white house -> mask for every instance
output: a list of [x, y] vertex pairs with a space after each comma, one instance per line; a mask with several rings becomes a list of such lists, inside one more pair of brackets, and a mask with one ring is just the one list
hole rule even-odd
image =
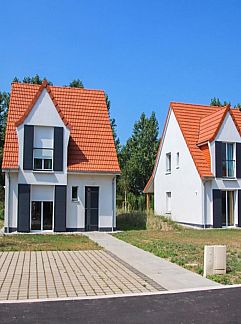
[[237, 109], [232, 109], [228, 106], [224, 107], [208, 106], [171, 102], [159, 147], [153, 172], [144, 190], [145, 193], [154, 193], [154, 210], [157, 215], [169, 215], [175, 222], [203, 227], [219, 227], [241, 226], [241, 112]]
[[5, 232], [36, 232], [53, 231], [58, 232], [96, 230], [113, 230], [116, 225], [116, 175], [120, 173], [113, 137], [106, 104], [104, 91], [75, 88], [49, 86], [45, 80], [41, 85], [18, 83], [12, 84], [2, 167], [5, 174]]

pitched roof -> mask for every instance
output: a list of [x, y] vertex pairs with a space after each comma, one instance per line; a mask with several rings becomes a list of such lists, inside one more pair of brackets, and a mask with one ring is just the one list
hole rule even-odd
[[[211, 166], [209, 155], [205, 146], [203, 149], [202, 145], [210, 141], [214, 140], [220, 128], [227, 113], [229, 112], [241, 137], [241, 112], [237, 109], [232, 109], [228, 106], [223, 107], [199, 105], [195, 104], [190, 104], [175, 102], [171, 102], [170, 107], [173, 111], [192, 157], [198, 172], [201, 177], [212, 177]], [[147, 193], [152, 181], [153, 181], [158, 161], [158, 154], [159, 156], [163, 135], [159, 147], [155, 164], [152, 175], [143, 191]]]
[[226, 113], [231, 109], [227, 106], [226, 109], [222, 109], [202, 118], [200, 122], [199, 136], [198, 139], [198, 145], [200, 145], [206, 142], [210, 141], [210, 142], [214, 140], [219, 130], [226, 115]]
[[60, 116], [67, 127], [70, 127], [70, 136], [68, 150], [68, 171], [101, 172], [119, 173], [120, 171], [109, 118], [105, 100], [105, 95], [103, 90], [92, 90], [77, 88], [49, 86], [45, 83], [41, 85], [28, 84], [22, 83], [13, 83], [12, 85], [9, 108], [2, 169], [13, 169], [18, 168], [18, 142], [16, 130], [17, 125], [21, 124], [27, 116], [44, 88], [48, 91]]

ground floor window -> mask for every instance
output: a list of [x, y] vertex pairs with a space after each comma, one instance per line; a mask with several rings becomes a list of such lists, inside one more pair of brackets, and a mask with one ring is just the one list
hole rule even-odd
[[171, 213], [171, 192], [166, 192], [166, 213]]
[[222, 226], [233, 226], [234, 224], [234, 191], [222, 191]]
[[53, 202], [51, 201], [32, 201], [31, 212], [31, 230], [35, 231], [52, 230], [53, 228]]

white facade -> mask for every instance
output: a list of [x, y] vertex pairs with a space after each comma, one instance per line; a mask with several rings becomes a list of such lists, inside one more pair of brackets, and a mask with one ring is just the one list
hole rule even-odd
[[[19, 168], [18, 179], [19, 183], [40, 184], [45, 185], [51, 184], [67, 185], [67, 156], [68, 144], [70, 133], [69, 129], [65, 125], [62, 120], [53, 103], [46, 89], [44, 89], [29, 114], [26, 118], [23, 124], [20, 125], [17, 129], [18, 140], [19, 148]], [[51, 172], [53, 171], [47, 171], [43, 172], [28, 170], [23, 170], [23, 153], [24, 131], [24, 125], [33, 125], [37, 127], [34, 133], [34, 146], [44, 148], [49, 148], [53, 147], [53, 127], [64, 127], [64, 167], [63, 171]]]
[[[95, 187], [99, 187], [99, 221], [98, 228], [116, 228], [116, 221], [115, 216], [116, 212], [115, 185], [115, 177], [112, 175], [95, 175], [73, 174], [68, 174], [67, 197], [67, 216], [66, 220], [67, 222], [66, 227], [72, 229], [85, 229], [85, 186]], [[77, 185], [78, 189], [78, 196], [77, 201], [72, 201], [72, 187]]]
[[[174, 114], [171, 110], [170, 113], [165, 134], [163, 139], [154, 180], [154, 203], [155, 213], [159, 215], [170, 215], [172, 219], [178, 222], [202, 224], [202, 189], [203, 185], [183, 136]], [[171, 172], [166, 172], [166, 154], [168, 154], [171, 153]], [[167, 196], [170, 191], [171, 195], [171, 212], [168, 211]], [[179, 159], [177, 154], [177, 153], [179, 153]]]
[[[67, 180], [67, 200], [66, 227], [67, 231], [85, 231], [85, 187], [87, 186], [99, 188], [99, 208], [98, 227], [103, 230], [107, 229], [109, 230], [116, 227], [116, 179], [114, 175], [98, 175], [74, 174], [68, 173]], [[5, 228], [10, 227], [8, 228], [17, 229], [18, 203], [18, 176], [17, 172], [12, 172], [9, 174], [5, 174], [6, 193], [5, 198]], [[31, 187], [31, 201], [54, 201], [54, 185], [45, 185], [33, 184]], [[72, 198], [72, 186], [78, 186], [78, 200], [73, 202]]]
[[[153, 183], [154, 193], [154, 210], [157, 215], [166, 215], [175, 221], [186, 224], [194, 225], [202, 227], [213, 227], [213, 189], [218, 189], [222, 191], [233, 191], [234, 205], [233, 209], [234, 217], [234, 226], [238, 225], [238, 192], [241, 188], [241, 179], [237, 179], [236, 176], [232, 178], [215, 178], [215, 142], [218, 141], [228, 143], [234, 143], [234, 160], [236, 160], [236, 143], [241, 143], [241, 138], [232, 118], [228, 112], [214, 140], [208, 144], [211, 158], [211, 171], [214, 176], [208, 179], [202, 179], [199, 174], [175, 116], [171, 108], [170, 109], [157, 159], [156, 166], [153, 175]], [[170, 158], [171, 155], [171, 170], [169, 171]]]

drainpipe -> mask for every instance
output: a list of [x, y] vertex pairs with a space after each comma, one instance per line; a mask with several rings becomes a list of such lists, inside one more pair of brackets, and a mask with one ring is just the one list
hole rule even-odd
[[207, 181], [203, 180], [202, 193], [202, 206], [203, 204], [202, 208], [203, 218], [204, 229], [206, 229], [206, 182]]
[[[6, 175], [5, 180], [8, 183], [5, 183], [5, 202], [4, 219], [5, 220], [4, 222], [6, 225], [6, 233], [9, 233], [9, 223], [10, 225], [9, 216], [10, 198], [10, 174], [9, 170], [8, 170], [5, 175]], [[7, 193], [6, 191], [7, 188]]]
[[112, 232], [114, 231], [114, 227], [115, 211], [115, 197], [116, 189], [115, 191], [116, 183], [116, 176], [114, 176], [112, 180]]

